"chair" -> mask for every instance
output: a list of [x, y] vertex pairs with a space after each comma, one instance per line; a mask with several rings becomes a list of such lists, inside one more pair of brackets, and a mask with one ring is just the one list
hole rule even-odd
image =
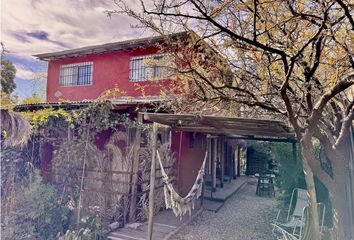
[[287, 231], [283, 228], [275, 224], [271, 224], [273, 225], [273, 231], [277, 232], [277, 234], [272, 234], [277, 237], [278, 240], [313, 240], [313, 230], [311, 227], [309, 219], [310, 219], [310, 215], [309, 206], [308, 206], [304, 208], [303, 212], [303, 216], [302, 218], [304, 225], [303, 229], [301, 229], [300, 234], [299, 236], [296, 235]]
[[[279, 210], [275, 220], [272, 233], [274, 234], [276, 228], [274, 225], [281, 226], [292, 230], [292, 235], [300, 237], [305, 223], [304, 212], [309, 205], [308, 193], [306, 189], [295, 188], [292, 192], [291, 198], [287, 214], [286, 222], [282, 223], [278, 222], [280, 213], [280, 210]], [[319, 211], [319, 216], [321, 216], [320, 223], [321, 221], [321, 233], [323, 226], [326, 207], [323, 203], [317, 203]], [[296, 203], [291, 215], [290, 214], [292, 207], [294, 198], [296, 192]]]
[[273, 181], [271, 176], [269, 175], [259, 175], [258, 178], [256, 194], [260, 196], [264, 195], [262, 194], [268, 194], [266, 195], [275, 197], [275, 193]]

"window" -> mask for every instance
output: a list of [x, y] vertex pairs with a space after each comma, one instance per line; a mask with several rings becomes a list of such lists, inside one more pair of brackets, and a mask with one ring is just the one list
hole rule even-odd
[[91, 62], [85, 62], [81, 63], [77, 63], [73, 64], [63, 65], [60, 68], [60, 86], [73, 86], [88, 85], [92, 84], [92, 77], [93, 63]]
[[153, 54], [155, 55], [150, 55], [134, 57], [130, 58], [130, 78], [129, 76], [130, 81], [135, 82], [157, 79], [162, 79], [167, 77], [169, 73], [169, 68], [168, 64], [173, 62], [168, 59], [168, 55], [164, 54]]

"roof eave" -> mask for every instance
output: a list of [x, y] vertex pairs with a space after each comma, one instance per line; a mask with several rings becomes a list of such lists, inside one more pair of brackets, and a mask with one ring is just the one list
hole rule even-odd
[[[56, 60], [73, 57], [77, 57], [95, 54], [101, 54], [114, 51], [125, 50], [140, 48], [145, 48], [164, 41], [166, 36], [158, 36], [154, 37], [144, 38], [111, 43], [102, 44], [67, 50], [55, 52], [38, 54], [32, 55], [40, 60], [47, 61]], [[169, 35], [166, 37], [174, 38], [183, 37], [187, 37], [187, 32], [180, 32], [182, 33], [177, 33]]]

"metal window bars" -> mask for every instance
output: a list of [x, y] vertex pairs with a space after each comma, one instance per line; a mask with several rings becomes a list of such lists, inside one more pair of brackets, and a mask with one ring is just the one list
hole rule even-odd
[[150, 55], [132, 57], [130, 60], [130, 71], [129, 80], [132, 82], [137, 82], [149, 80], [154, 80], [166, 78], [170, 72], [169, 69], [170, 67], [166, 66], [171, 62], [167, 54], [154, 54]]
[[73, 86], [90, 85], [92, 84], [93, 62], [84, 62], [80, 63], [70, 64], [65, 65], [61, 65], [60, 70], [60, 80], [59, 85], [62, 86]]

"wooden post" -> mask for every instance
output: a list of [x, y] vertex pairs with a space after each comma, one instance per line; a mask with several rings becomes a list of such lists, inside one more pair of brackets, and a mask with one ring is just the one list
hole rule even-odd
[[138, 113], [138, 119], [137, 117], [138, 125], [136, 129], [135, 137], [133, 147], [133, 151], [132, 167], [131, 196], [130, 206], [129, 217], [129, 222], [134, 222], [135, 220], [136, 201], [137, 201], [136, 197], [137, 189], [138, 176], [139, 164], [139, 153], [141, 138], [141, 126], [143, 122], [141, 113]]
[[212, 159], [212, 192], [215, 192], [216, 190], [216, 176], [217, 160], [217, 139], [215, 138], [213, 138], [212, 141], [213, 154]]
[[154, 196], [155, 184], [156, 164], [156, 156], [157, 146], [156, 142], [157, 128], [157, 124], [153, 122], [153, 127], [151, 135], [152, 147], [151, 171], [150, 176], [150, 183], [149, 202], [149, 207], [148, 226], [148, 233], [147, 240], [152, 240], [153, 227], [154, 207]]
[[229, 168], [230, 166], [229, 173], [229, 181], [230, 183], [233, 178], [235, 170], [235, 163], [232, 153], [232, 148], [231, 146], [227, 144], [226, 148], [228, 163]]
[[220, 163], [221, 169], [221, 180], [220, 187], [223, 188], [225, 173], [225, 158], [224, 145], [225, 143], [223, 138], [221, 138], [223, 137], [219, 138], [219, 157], [221, 164]]
[[237, 145], [237, 177], [240, 177], [240, 173], [241, 171], [240, 166], [241, 168], [240, 163], [240, 150], [241, 150], [239, 145]]

